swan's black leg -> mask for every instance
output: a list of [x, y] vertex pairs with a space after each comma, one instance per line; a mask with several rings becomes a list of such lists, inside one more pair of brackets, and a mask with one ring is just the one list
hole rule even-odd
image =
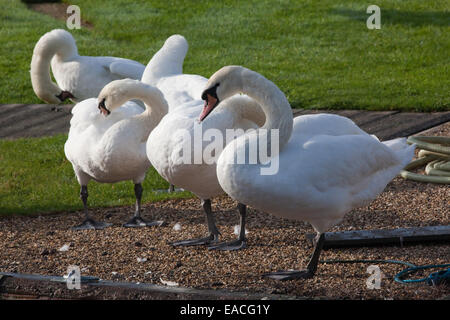
[[320, 254], [323, 246], [324, 240], [324, 234], [321, 234], [319, 237], [310, 260], [305, 270], [295, 271], [280, 271], [272, 273], [265, 274], [262, 276], [271, 278], [277, 280], [290, 280], [302, 278], [312, 278], [317, 270], [317, 266], [319, 261]]
[[219, 237], [220, 233], [216, 226], [214, 216], [211, 209], [211, 203], [210, 199], [202, 200], [202, 206], [206, 215], [206, 220], [208, 228], [209, 235], [203, 238], [184, 240], [171, 243], [174, 247], [179, 246], [185, 246], [204, 245], [208, 245], [212, 243], [217, 242]]
[[85, 218], [83, 222], [79, 225], [72, 228], [74, 230], [79, 230], [94, 229], [96, 230], [103, 229], [112, 225], [111, 223], [99, 222], [96, 221], [89, 216], [87, 204], [88, 192], [87, 186], [81, 186], [80, 195], [80, 197], [82, 201], [84, 206], [84, 210]]
[[159, 226], [163, 224], [163, 221], [156, 221], [148, 222], [141, 218], [141, 202], [143, 191], [142, 185], [139, 183], [134, 185], [134, 189], [136, 198], [136, 207], [134, 215], [127, 223], [123, 224], [124, 227], [138, 227], [155, 226]]
[[168, 193], [172, 193], [175, 192], [175, 186], [172, 184], [170, 184], [168, 191]]
[[214, 245], [208, 247], [208, 249], [213, 250], [220, 250], [227, 251], [238, 250], [243, 249], [247, 247], [246, 242], [245, 234], [246, 212], [246, 205], [239, 203], [238, 205], [238, 209], [240, 216], [240, 231], [237, 239], [233, 241], [229, 242], [225, 242]]

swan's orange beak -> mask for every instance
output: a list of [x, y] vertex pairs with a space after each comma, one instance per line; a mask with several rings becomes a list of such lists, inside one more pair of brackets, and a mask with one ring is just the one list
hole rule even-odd
[[211, 112], [217, 105], [219, 100], [207, 93], [205, 103], [201, 114], [199, 118], [199, 120], [200, 122], [204, 120]]

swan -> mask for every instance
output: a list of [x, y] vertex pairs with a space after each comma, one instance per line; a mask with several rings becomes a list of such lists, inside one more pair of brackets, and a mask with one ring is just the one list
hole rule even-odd
[[207, 81], [207, 79], [199, 75], [189, 74], [183, 74], [183, 63], [188, 50], [188, 44], [185, 38], [181, 35], [176, 34], [169, 37], [158, 52], [154, 55], [147, 65], [143, 73], [141, 80], [142, 82], [156, 87], [162, 91], [169, 106], [169, 112], [185, 103], [200, 99], [203, 88]]
[[[216, 167], [219, 184], [230, 197], [239, 202], [279, 217], [310, 222], [317, 233], [316, 243], [312, 256], [306, 269], [301, 271], [283, 271], [266, 274], [270, 278], [281, 280], [312, 277], [315, 273], [326, 230], [339, 222], [347, 212], [354, 208], [366, 205], [371, 202], [413, 157], [415, 146], [408, 146], [404, 138], [392, 140], [381, 143], [377, 138], [366, 133], [348, 118], [329, 114], [307, 115], [293, 119], [291, 108], [285, 96], [275, 84], [258, 73], [239, 66], [227, 66], [219, 70], [209, 79], [202, 96], [205, 101], [205, 106], [199, 118], [204, 122], [215, 113], [226, 99], [237, 93], [244, 93], [256, 100], [264, 111], [267, 120], [261, 128], [242, 135], [227, 145], [218, 158]], [[269, 162], [260, 158], [252, 164], [248, 162], [240, 164], [234, 158], [241, 153], [248, 151], [251, 144], [266, 139], [268, 149], [272, 150], [272, 146], [278, 144], [279, 148], [274, 147]], [[263, 174], [263, 169], [273, 162], [278, 164], [278, 169], [268, 174]], [[245, 215], [241, 220], [241, 239], [245, 234]], [[278, 134], [278, 140], [267, 133], [274, 129]]]
[[[158, 89], [137, 80], [127, 79], [113, 81], [106, 85], [99, 94], [98, 98], [90, 98], [75, 105], [72, 111], [73, 115], [70, 124], [69, 135], [64, 147], [66, 157], [71, 162], [78, 181], [81, 187], [80, 196], [84, 206], [85, 218], [82, 224], [73, 229], [79, 230], [84, 229], [102, 229], [109, 226], [110, 224], [95, 221], [89, 217], [87, 206], [88, 191], [87, 184], [91, 179], [104, 183], [113, 183], [126, 180], [133, 180], [136, 199], [136, 209], [133, 218], [123, 226], [130, 227], [159, 225], [163, 222], [146, 222], [140, 216], [141, 210], [142, 182], [150, 165], [146, 152], [146, 144], [149, 134], [157, 125], [167, 112], [168, 106], [162, 94]], [[138, 99], [144, 102], [146, 110], [142, 112], [142, 107], [129, 99]]]
[[[127, 78], [140, 79], [144, 71], [145, 66], [135, 61], [127, 59], [112, 57], [102, 57], [80, 56], [73, 36], [68, 32], [62, 29], [55, 29], [43, 35], [35, 45], [31, 62], [31, 80], [33, 89], [37, 96], [48, 103], [58, 104], [69, 98], [75, 102], [79, 102], [88, 98], [97, 97], [99, 93], [105, 85], [114, 80]], [[52, 81], [50, 74], [50, 64], [55, 79], [57, 84]]]
[[[194, 153], [194, 144], [191, 140], [197, 129], [204, 132], [212, 128], [218, 129], [224, 137], [226, 129], [240, 128], [245, 130], [251, 128], [256, 128], [264, 123], [264, 114], [258, 104], [247, 96], [239, 96], [233, 97], [223, 102], [223, 108], [200, 126], [197, 117], [203, 106], [201, 94], [208, 79], [198, 75], [182, 74], [182, 66], [187, 50], [187, 41], [181, 35], [175, 35], [168, 38], [161, 49], [154, 56], [149, 63], [142, 77], [142, 81], [157, 86], [163, 93], [169, 105], [169, 112], [151, 133], [147, 142], [147, 155], [152, 165], [160, 175], [170, 183], [192, 192], [202, 200], [202, 206], [205, 213], [208, 229], [208, 234], [205, 238], [183, 240], [172, 243], [173, 246], [208, 245], [218, 241], [219, 233], [212, 212], [210, 199], [224, 193], [217, 180], [214, 157], [210, 158], [208, 163], [204, 162], [198, 164], [183, 160], [183, 150]], [[199, 144], [200, 150], [204, 151], [208, 144], [204, 142]], [[232, 250], [231, 246], [216, 247], [222, 250]], [[242, 206], [238, 205], [239, 211], [245, 210]], [[240, 243], [239, 248], [243, 247], [246, 243]], [[183, 132], [184, 136], [177, 133]]]

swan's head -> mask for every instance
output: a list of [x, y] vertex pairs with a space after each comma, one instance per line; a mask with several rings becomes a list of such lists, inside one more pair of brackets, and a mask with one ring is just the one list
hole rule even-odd
[[239, 66], [227, 66], [222, 68], [212, 75], [208, 81], [206, 87], [201, 96], [205, 102], [203, 110], [200, 116], [199, 120], [202, 121], [220, 104], [220, 102], [233, 95], [242, 91], [242, 72], [247, 69]]
[[100, 111], [104, 116], [108, 116], [112, 111], [118, 108], [129, 100], [130, 100], [129, 95], [130, 88], [133, 88], [140, 81], [131, 79], [123, 79], [119, 80], [116, 80], [109, 83], [102, 89], [98, 96], [98, 107]]
[[46, 33], [46, 34], [41, 37], [34, 47], [30, 71], [33, 90], [39, 98], [48, 103], [58, 104], [68, 99], [76, 99], [71, 92], [63, 90], [56, 85], [52, 80], [50, 74], [50, 62], [55, 55], [64, 60], [69, 60], [78, 54], [74, 38], [69, 32], [61, 29], [56, 29]]
[[41, 83], [40, 85], [35, 85], [33, 82], [33, 88], [37, 96], [42, 100], [48, 103], [55, 104], [59, 104], [63, 102], [68, 99], [75, 99], [75, 98], [72, 93], [68, 91], [62, 90], [57, 86], [53, 84], [54, 85], [48, 85], [46, 86]]

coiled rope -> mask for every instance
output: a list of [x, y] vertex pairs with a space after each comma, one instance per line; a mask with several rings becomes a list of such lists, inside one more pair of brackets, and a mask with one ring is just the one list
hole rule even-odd
[[[400, 173], [403, 178], [421, 182], [427, 182], [445, 184], [450, 184], [450, 137], [430, 136], [412, 136], [407, 139], [407, 143], [412, 144], [416, 144], [417, 148], [421, 149], [418, 155], [418, 159], [414, 160], [405, 167]], [[425, 165], [426, 165], [425, 170], [426, 175], [414, 173], [409, 171]]]

